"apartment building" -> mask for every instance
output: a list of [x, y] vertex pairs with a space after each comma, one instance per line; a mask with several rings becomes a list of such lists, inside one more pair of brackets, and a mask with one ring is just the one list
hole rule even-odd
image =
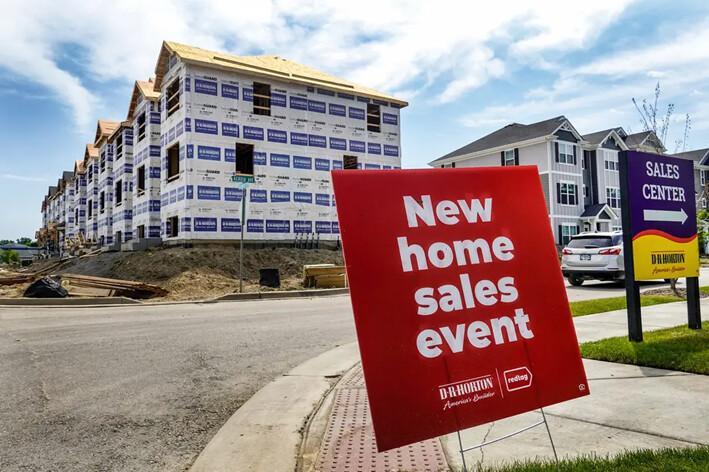
[[106, 243], [119, 245], [133, 239], [133, 192], [134, 188], [133, 177], [133, 164], [134, 160], [133, 149], [133, 122], [125, 121], [120, 123], [107, 139], [107, 146], [113, 154], [111, 181], [108, 185], [112, 186], [111, 218], [113, 237]]
[[161, 235], [160, 198], [161, 192], [161, 145], [160, 140], [161, 114], [159, 110], [160, 91], [154, 89], [154, 78], [147, 81], [136, 81], [131, 98], [127, 119], [133, 123], [133, 167], [132, 200], [133, 211], [132, 220], [132, 235], [134, 239], [159, 239]]
[[[628, 135], [621, 127], [580, 135], [568, 119], [562, 115], [550, 119], [530, 124], [512, 123], [429, 163], [432, 167], [473, 167], [523, 165], [537, 165], [553, 231], [558, 245], [565, 245], [573, 235], [583, 231], [609, 231], [621, 229], [620, 186], [618, 152], [630, 150], [663, 154], [667, 151], [652, 130]], [[706, 149], [674, 156], [694, 160], [698, 205], [706, 205], [707, 195], [705, 191], [709, 157]]]
[[[164, 241], [236, 240], [241, 232], [241, 199], [247, 197], [245, 237], [250, 240], [271, 241], [293, 240], [299, 233], [313, 234], [321, 240], [334, 240], [340, 237], [329, 171], [336, 169], [392, 169], [401, 167], [400, 110], [407, 102], [276, 56], [237, 57], [173, 43], [164, 42], [156, 69], [155, 90], [160, 89], [161, 135], [161, 235]], [[246, 191], [231, 179], [236, 174], [254, 175], [256, 181]]]
[[[113, 250], [145, 247], [140, 241], [151, 240], [173, 244], [238, 240], [244, 223], [245, 239], [267, 244], [293, 240], [305, 236], [323, 241], [339, 241], [339, 229], [330, 172], [337, 169], [397, 169], [401, 167], [400, 110], [408, 105], [405, 101], [277, 56], [235, 56], [164, 41], [159, 54], [154, 79], [135, 82], [125, 122], [98, 120], [94, 142], [86, 146], [84, 160], [75, 164], [71, 218], [90, 242]], [[43, 227], [59, 219], [51, 196], [43, 204]], [[254, 182], [246, 189], [236, 181], [242, 176], [253, 176]], [[242, 222], [242, 198], [246, 204], [246, 219]]]

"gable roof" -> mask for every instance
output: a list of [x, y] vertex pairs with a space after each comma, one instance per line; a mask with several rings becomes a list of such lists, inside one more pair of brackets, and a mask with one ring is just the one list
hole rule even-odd
[[388, 101], [406, 107], [408, 103], [392, 96], [309, 67], [274, 55], [244, 56], [237, 56], [216, 52], [172, 42], [164, 41], [161, 48], [155, 71], [156, 78], [154, 88], [160, 89], [164, 75], [167, 71], [170, 56], [175, 54], [181, 61], [206, 67], [238, 72], [285, 81], [326, 88], [334, 90]]
[[123, 129], [127, 128], [132, 127], [132, 121], [128, 120], [125, 120], [127, 121], [120, 122], [113, 132], [109, 135], [107, 139], [109, 143], [112, 143], [120, 133]]
[[85, 160], [76, 160], [75, 163], [74, 169], [74, 173], [75, 175], [80, 174], [85, 174], [86, 170]]
[[671, 157], [674, 157], [693, 161], [697, 164], [702, 165], [709, 165], [709, 148], [705, 148], [696, 150], [673, 154], [670, 154]]
[[635, 148], [641, 146], [645, 141], [652, 133], [652, 131], [645, 131], [625, 136], [624, 140], [629, 147], [633, 147]]
[[431, 165], [453, 158], [477, 152], [522, 142], [552, 135], [564, 122], [569, 121], [562, 115], [550, 119], [534, 123], [528, 125], [517, 123], [512, 123], [439, 158], [429, 163]]
[[649, 130], [624, 136], [623, 138], [629, 149], [636, 150], [643, 146], [643, 145], [654, 148], [662, 152], [666, 152], [666, 148], [653, 131]]
[[615, 128], [605, 130], [587, 134], [582, 136], [586, 142], [587, 140], [590, 145], [598, 145], [602, 144]]
[[581, 214], [580, 218], [592, 218], [596, 217], [603, 211], [609, 212], [611, 218], [617, 218], [617, 213], [606, 203], [602, 203], [598, 204], [594, 204], [586, 206], [583, 213]]
[[583, 140], [587, 142], [587, 146], [594, 147], [602, 146], [609, 138], [609, 137], [613, 136], [616, 143], [623, 150], [627, 149], [627, 146], [623, 139], [618, 130], [622, 131], [622, 128], [611, 128], [605, 130], [587, 134], [583, 136]]
[[89, 158], [97, 159], [99, 154], [98, 148], [95, 147], [93, 143], [87, 143], [86, 146], [85, 150], [84, 159], [85, 161], [91, 159]]
[[102, 138], [107, 138], [119, 126], [119, 122], [104, 120], [98, 120], [94, 144], [98, 143]]
[[141, 94], [149, 101], [158, 101], [161, 95], [158, 87], [156, 90], [154, 78], [150, 78], [147, 82], [138, 80], [135, 81], [127, 116], [127, 120], [133, 120], [135, 109], [137, 105], [138, 95]]

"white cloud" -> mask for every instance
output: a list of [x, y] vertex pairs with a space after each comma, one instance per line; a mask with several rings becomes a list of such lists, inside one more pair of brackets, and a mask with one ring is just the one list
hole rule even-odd
[[14, 46], [0, 50], [0, 65], [54, 91], [63, 102], [72, 108], [78, 125], [84, 128], [93, 118], [100, 99], [81, 82], [76, 71], [61, 70], [56, 55], [62, 45], [71, 44], [82, 46], [78, 66], [84, 69], [81, 73], [99, 81], [144, 79], [152, 75], [161, 41], [166, 39], [239, 54], [265, 53], [278, 54], [385, 91], [409, 91], [413, 97], [423, 88], [434, 87], [440, 101], [449, 102], [494, 78], [503, 76], [517, 63], [532, 63], [537, 67], [549, 69], [555, 66], [544, 57], [544, 52], [585, 48], [627, 7], [629, 0], [597, 1], [574, 7], [573, 18], [568, 16], [568, 1], [557, 0], [541, 3], [518, 0], [504, 0], [485, 4], [440, 0], [436, 2], [395, 0], [348, 2], [281, 0], [250, 2], [223, 0], [157, 0], [150, 2], [127, 1], [57, 2], [53, 0], [36, 0], [29, 9], [23, 2], [6, 2], [0, 22], [0, 43]]
[[44, 178], [24, 176], [11, 174], [0, 174], [0, 178], [19, 181], [30, 182], [47, 182], [48, 180]]
[[634, 97], [640, 102], [644, 98], [651, 99], [657, 82], [661, 83], [659, 114], [664, 114], [668, 103], [675, 103], [675, 108], [667, 140], [667, 148], [673, 150], [675, 140], [683, 138], [685, 114], [689, 113], [692, 120], [691, 140], [694, 131], [709, 129], [709, 114], [701, 101], [695, 99], [709, 83], [709, 72], [705, 65], [709, 57], [709, 49], [703, 46], [709, 42], [709, 22], [704, 21], [685, 27], [689, 33], [674, 37], [663, 36], [657, 43], [633, 49], [622, 50], [600, 56], [586, 65], [574, 68], [562, 68], [553, 84], [527, 90], [522, 101], [487, 107], [462, 117], [460, 122], [465, 126], [478, 128], [482, 134], [499, 127], [499, 123], [519, 122], [528, 123], [560, 115], [566, 115], [580, 132], [586, 133], [618, 126], [637, 132], [642, 130], [638, 113], [630, 100]]

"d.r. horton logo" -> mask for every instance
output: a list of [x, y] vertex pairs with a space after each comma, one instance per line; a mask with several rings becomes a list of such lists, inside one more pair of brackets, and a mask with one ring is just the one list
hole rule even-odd
[[443, 409], [449, 409], [460, 405], [477, 402], [481, 400], [493, 397], [495, 394], [494, 382], [491, 374], [471, 379], [444, 385], [438, 387], [438, 389], [441, 401], [445, 401]]

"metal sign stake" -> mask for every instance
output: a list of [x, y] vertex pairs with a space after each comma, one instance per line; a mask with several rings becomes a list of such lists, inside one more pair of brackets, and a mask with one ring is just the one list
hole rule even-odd
[[463, 472], [468, 472], [464, 453], [475, 449], [479, 449], [485, 446], [498, 442], [516, 435], [534, 428], [543, 424], [545, 425], [550, 441], [557, 466], [557, 471], [561, 471], [560, 463], [553, 440], [543, 408], [540, 407], [540, 409], [543, 419], [526, 427], [492, 440], [486, 441], [477, 445], [464, 448], [462, 442], [460, 431], [456, 432], [458, 437], [459, 447], [459, 452], [460, 452], [463, 465]]

